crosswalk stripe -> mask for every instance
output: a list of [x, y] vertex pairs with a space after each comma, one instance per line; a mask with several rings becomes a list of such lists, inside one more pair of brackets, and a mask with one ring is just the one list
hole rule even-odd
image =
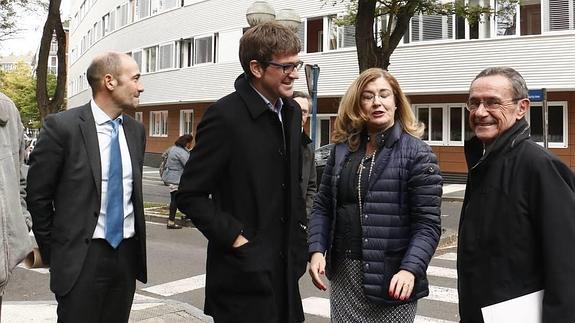
[[28, 268], [23, 264], [22, 263], [17, 266], [21, 268], [22, 268], [39, 273], [44, 274], [49, 274], [49, 269], [47, 268], [33, 268], [35, 269]]
[[457, 259], [457, 255], [458, 254], [450, 252], [452, 253], [446, 253], [440, 256], [434, 257], [436, 259], [445, 260], [456, 261]]
[[[325, 298], [315, 297], [310, 297], [302, 300], [303, 308], [305, 313], [322, 317], [326, 318], [330, 318], [330, 306], [329, 299]], [[417, 323], [454, 323], [456, 322], [443, 320], [417, 315], [414, 322]]]
[[458, 304], [458, 294], [457, 289], [430, 285], [429, 290], [430, 294], [426, 299], [443, 302]]
[[454, 269], [442, 267], [433, 266], [429, 266], [427, 270], [427, 276], [440, 277], [453, 279], [457, 279], [457, 271]]
[[142, 289], [144, 291], [163, 296], [170, 296], [203, 288], [205, 287], [205, 279], [207, 275], [203, 274], [192, 277], [170, 282], [163, 284], [157, 285]]
[[442, 189], [443, 190], [443, 194], [446, 194], [460, 191], [464, 191], [466, 189], [466, 185], [464, 184], [450, 184], [448, 185], [444, 185]]
[[455, 321], [450, 321], [438, 319], [422, 316], [416, 315], [414, 322], [415, 323], [455, 323]]

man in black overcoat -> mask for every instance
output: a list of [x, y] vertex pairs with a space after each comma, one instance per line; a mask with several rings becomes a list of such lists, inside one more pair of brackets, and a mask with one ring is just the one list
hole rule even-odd
[[244, 72], [235, 80], [235, 91], [219, 100], [207, 110], [197, 129], [196, 143], [181, 178], [177, 200], [178, 208], [187, 215], [208, 240], [205, 313], [212, 316], [216, 322], [247, 322], [251, 323], [302, 322], [304, 318], [298, 284], [298, 280], [305, 271], [307, 260], [306, 219], [303, 199], [299, 187], [300, 167], [301, 111], [292, 98], [294, 82], [302, 65], [298, 55], [301, 46], [297, 35], [286, 27], [272, 22], [259, 25], [247, 31], [240, 40], [240, 59]]

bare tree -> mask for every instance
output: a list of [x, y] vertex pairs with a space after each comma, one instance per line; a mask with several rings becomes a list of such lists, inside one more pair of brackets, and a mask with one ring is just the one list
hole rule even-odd
[[[59, 111], [63, 105], [65, 94], [65, 88], [67, 75], [66, 48], [66, 35], [63, 26], [60, 14], [60, 10], [61, 0], [50, 0], [48, 8], [48, 12], [46, 21], [44, 25], [38, 56], [36, 93], [41, 119], [42, 121], [49, 114], [54, 113]], [[58, 67], [57, 72], [57, 82], [55, 90], [51, 97], [48, 91], [48, 61], [51, 42], [55, 33], [58, 45], [57, 54]]]

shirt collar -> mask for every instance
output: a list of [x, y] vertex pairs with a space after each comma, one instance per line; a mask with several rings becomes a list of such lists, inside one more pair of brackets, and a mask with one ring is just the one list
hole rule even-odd
[[[94, 119], [97, 125], [103, 125], [108, 122], [112, 120], [95, 102], [93, 99], [90, 102], [91, 106], [91, 110], [94, 117]], [[123, 121], [123, 116], [122, 114], [117, 118], [119, 118]]]
[[281, 114], [281, 113], [283, 106], [283, 101], [281, 97], [279, 97], [276, 103], [276, 104], [275, 108], [274, 105], [262, 94], [250, 83], [250, 85], [260, 96], [264, 101], [269, 109], [276, 113]]

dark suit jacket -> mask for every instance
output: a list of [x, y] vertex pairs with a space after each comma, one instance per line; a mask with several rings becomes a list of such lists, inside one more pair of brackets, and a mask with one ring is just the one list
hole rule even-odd
[[[30, 157], [30, 167], [28, 172], [27, 199], [28, 207], [33, 219], [33, 231], [44, 261], [51, 269], [51, 290], [57, 295], [65, 295], [72, 288], [80, 273], [96, 226], [100, 208], [101, 186], [101, 173], [100, 154], [94, 118], [89, 103], [83, 106], [48, 116], [45, 120], [34, 149]], [[145, 224], [142, 193], [142, 172], [146, 138], [144, 127], [128, 115], [124, 114], [123, 128], [130, 153], [133, 176], [133, 185], [132, 202], [134, 207], [136, 239], [139, 240], [139, 264], [136, 278], [145, 283], [147, 278], [146, 269]]]
[[315, 154], [312, 141], [306, 133], [302, 131], [301, 138], [302, 136], [302, 173], [300, 183], [303, 197], [305, 201], [307, 219], [309, 219], [311, 214], [314, 198], [317, 192], [317, 175], [315, 158]]
[[[213, 316], [216, 322], [248, 322], [253, 323], [300, 322], [304, 319], [297, 281], [305, 271], [307, 261], [306, 220], [304, 207], [299, 185], [300, 167], [301, 112], [294, 100], [285, 99], [282, 113], [284, 134], [276, 113], [270, 110], [244, 77], [240, 76], [235, 82], [236, 91], [209, 107], [198, 127], [195, 146], [192, 150], [180, 181], [177, 199], [178, 208], [188, 216], [209, 241], [208, 248], [205, 312]], [[250, 242], [236, 249], [232, 249], [233, 242], [241, 232]], [[276, 302], [282, 304], [285, 315], [276, 313]]]

